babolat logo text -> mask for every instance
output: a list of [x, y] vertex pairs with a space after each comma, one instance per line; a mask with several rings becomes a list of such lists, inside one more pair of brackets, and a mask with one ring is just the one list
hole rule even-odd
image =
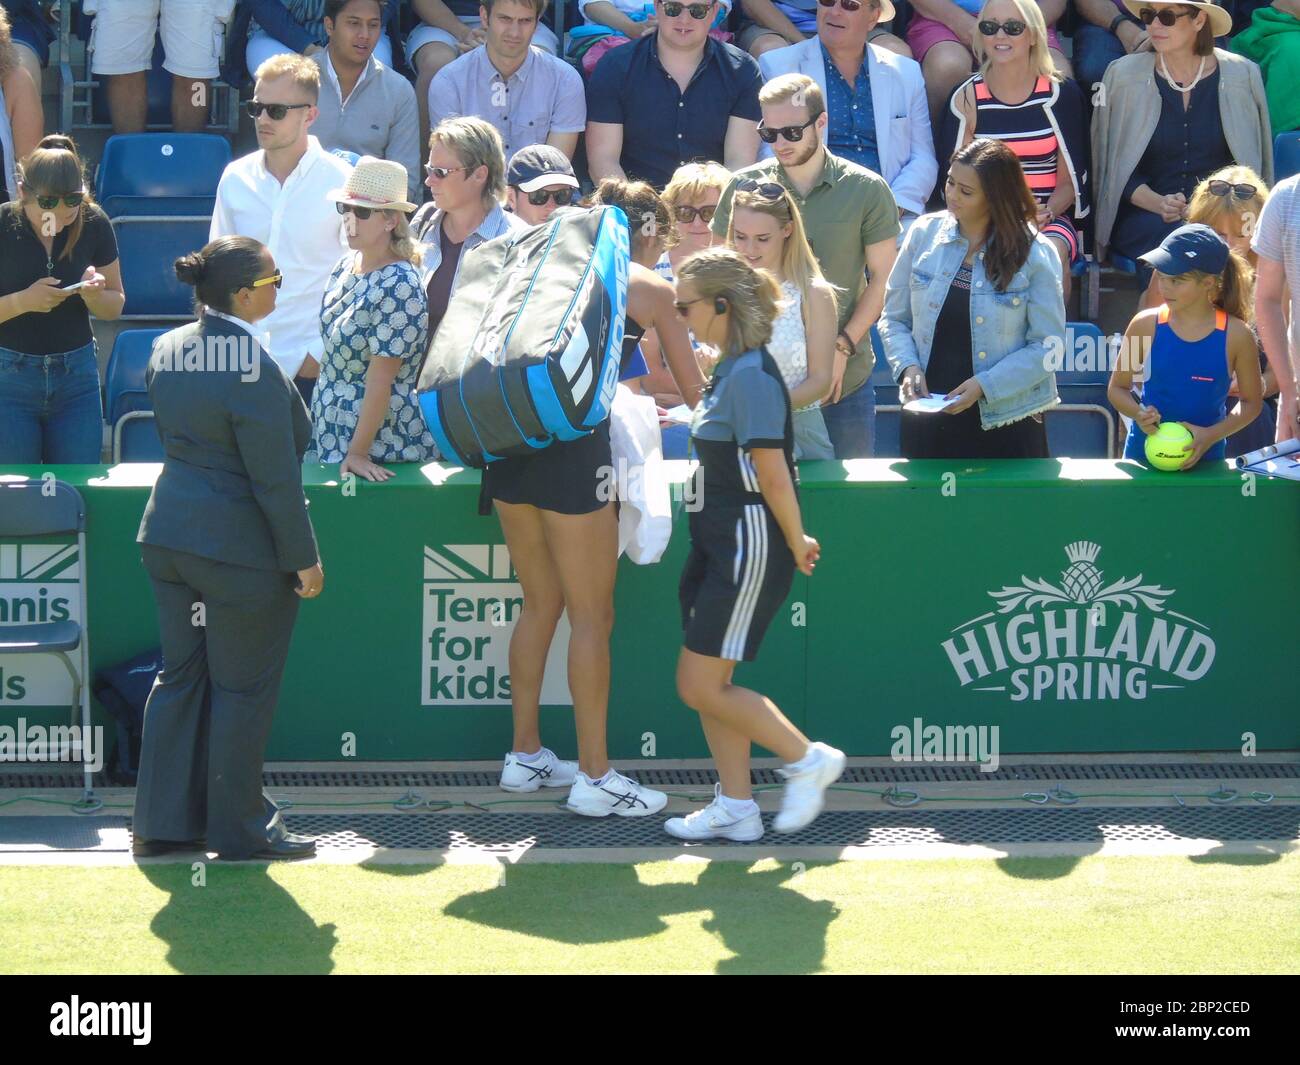
[[[260, 375], [260, 348], [257, 340], [242, 331], [234, 335], [190, 335], [178, 344], [174, 341], [156, 344], [151, 356], [151, 361], [155, 371], [178, 372], [238, 372], [242, 382], [257, 381]], [[263, 335], [261, 347], [269, 345], [269, 337]]]
[[1044, 579], [1021, 576], [1022, 583], [989, 592], [997, 608], [961, 624], [941, 645], [961, 686], [984, 692], [1009, 693], [1010, 701], [1145, 699], [1149, 692], [1180, 689], [1208, 674], [1217, 648], [1207, 625], [1165, 606], [1175, 590], [1144, 582], [1143, 575], [1107, 582], [1097, 562], [1101, 549], [1096, 543], [1079, 541], [1064, 547], [1069, 565], [1062, 573], [1060, 586]]
[[75, 995], [67, 1002], [54, 1002], [51, 1007], [50, 1033], [54, 1036], [130, 1036], [134, 1045], [148, 1045], [151, 1040], [151, 1003], [117, 1003], [83, 1002]]
[[[523, 594], [505, 545], [425, 545], [423, 557], [422, 704], [430, 706], [510, 705], [509, 642], [523, 605]], [[549, 653], [541, 693], [542, 705], [573, 706], [567, 683], [567, 661], [570, 630], [566, 614], [560, 618]]]

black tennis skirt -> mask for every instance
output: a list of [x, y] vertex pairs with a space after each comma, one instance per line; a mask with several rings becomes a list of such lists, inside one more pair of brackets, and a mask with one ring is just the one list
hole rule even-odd
[[612, 500], [612, 456], [607, 419], [590, 434], [571, 441], [558, 441], [530, 455], [506, 458], [488, 465], [482, 475], [481, 509], [485, 514], [492, 500], [513, 504], [525, 504], [556, 513], [578, 515], [595, 512]]

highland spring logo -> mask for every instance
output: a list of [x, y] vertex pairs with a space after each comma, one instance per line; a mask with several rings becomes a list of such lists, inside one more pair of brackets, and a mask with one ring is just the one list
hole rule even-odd
[[1145, 699], [1149, 692], [1179, 689], [1206, 676], [1217, 651], [1207, 625], [1165, 606], [1175, 590], [1144, 582], [1143, 574], [1106, 583], [1097, 563], [1101, 548], [1096, 544], [1080, 540], [1065, 547], [1069, 566], [1061, 574], [1061, 584], [1022, 576], [1022, 583], [989, 592], [997, 607], [956, 627], [942, 646], [962, 687], [976, 691], [1008, 693], [1011, 701]]

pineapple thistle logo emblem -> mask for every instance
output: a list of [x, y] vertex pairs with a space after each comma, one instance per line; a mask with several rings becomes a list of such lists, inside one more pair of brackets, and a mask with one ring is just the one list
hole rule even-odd
[[1102, 585], [1102, 573], [1094, 564], [1100, 551], [1099, 544], [1083, 541], [1078, 541], [1067, 546], [1065, 552], [1071, 564], [1062, 574], [1062, 587], [1068, 597], [1073, 601], [1079, 603], [1089, 603]]
[[1000, 590], [988, 594], [998, 602], [998, 613], [1005, 614], [1020, 608], [1031, 609], [1057, 604], [1085, 604], [1106, 603], [1133, 608], [1139, 603], [1155, 613], [1163, 612], [1165, 601], [1174, 591], [1155, 584], [1144, 584], [1142, 574], [1132, 578], [1122, 578], [1108, 585], [1104, 584], [1103, 571], [1095, 564], [1101, 550], [1099, 545], [1086, 541], [1077, 541], [1066, 546], [1064, 550], [1070, 564], [1061, 574], [1061, 587], [1056, 586], [1044, 579], [1035, 579], [1022, 575], [1022, 585], [1005, 586]]

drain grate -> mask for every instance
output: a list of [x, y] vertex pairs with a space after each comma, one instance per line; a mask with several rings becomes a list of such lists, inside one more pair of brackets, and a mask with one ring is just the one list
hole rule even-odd
[[[1153, 780], [1300, 779], [1300, 763], [1236, 763], [1126, 764], [1038, 764], [1002, 765], [994, 772], [982, 773], [976, 765], [900, 765], [848, 767], [840, 783], [980, 782]], [[438, 788], [497, 787], [499, 771], [359, 771], [273, 771], [263, 775], [268, 787], [347, 787]], [[705, 768], [665, 768], [641, 767], [628, 772], [644, 785], [664, 787], [698, 786], [710, 787], [718, 780], [715, 771]], [[775, 770], [763, 768], [750, 772], [755, 786], [782, 783]]]
[[[976, 765], [928, 764], [903, 764], [848, 767], [841, 778], [841, 783], [876, 784], [943, 782], [1109, 781], [1150, 780], [1300, 779], [1300, 763], [1262, 763], [1245, 761], [1228, 763], [1144, 763], [1001, 764], [996, 771], [984, 773]], [[333, 769], [318, 770], [271, 770], [264, 773], [264, 785], [273, 788], [495, 788], [500, 780], [498, 769], [437, 771]], [[715, 771], [705, 768], [642, 768], [629, 772], [643, 784], [662, 787], [710, 787], [718, 780]], [[82, 788], [84, 778], [78, 769], [57, 769], [44, 772], [0, 773], [0, 789], [30, 789]], [[782, 783], [774, 769], [760, 768], [750, 773], [755, 786]], [[113, 785], [104, 774], [95, 774], [92, 786], [99, 788]]]
[[[781, 846], [877, 847], [941, 843], [960, 845], [1034, 843], [1102, 844], [1113, 841], [1151, 842], [1196, 839], [1227, 841], [1289, 841], [1300, 839], [1300, 808], [1262, 807], [1234, 808], [1219, 807], [1154, 809], [1139, 807], [989, 810], [979, 809], [908, 811], [825, 811], [809, 829], [784, 837], [772, 834], [755, 844], [718, 843], [723, 846], [741, 848]], [[532, 849], [679, 848], [683, 845], [663, 832], [661, 817], [588, 819], [562, 814], [449, 812], [410, 814], [286, 814], [289, 830], [317, 837], [320, 850], [333, 852], [372, 848], [474, 851], [486, 854], [516, 855]], [[129, 845], [125, 817], [0, 817], [0, 852], [62, 850], [125, 851]], [[763, 817], [770, 830], [771, 814]]]

